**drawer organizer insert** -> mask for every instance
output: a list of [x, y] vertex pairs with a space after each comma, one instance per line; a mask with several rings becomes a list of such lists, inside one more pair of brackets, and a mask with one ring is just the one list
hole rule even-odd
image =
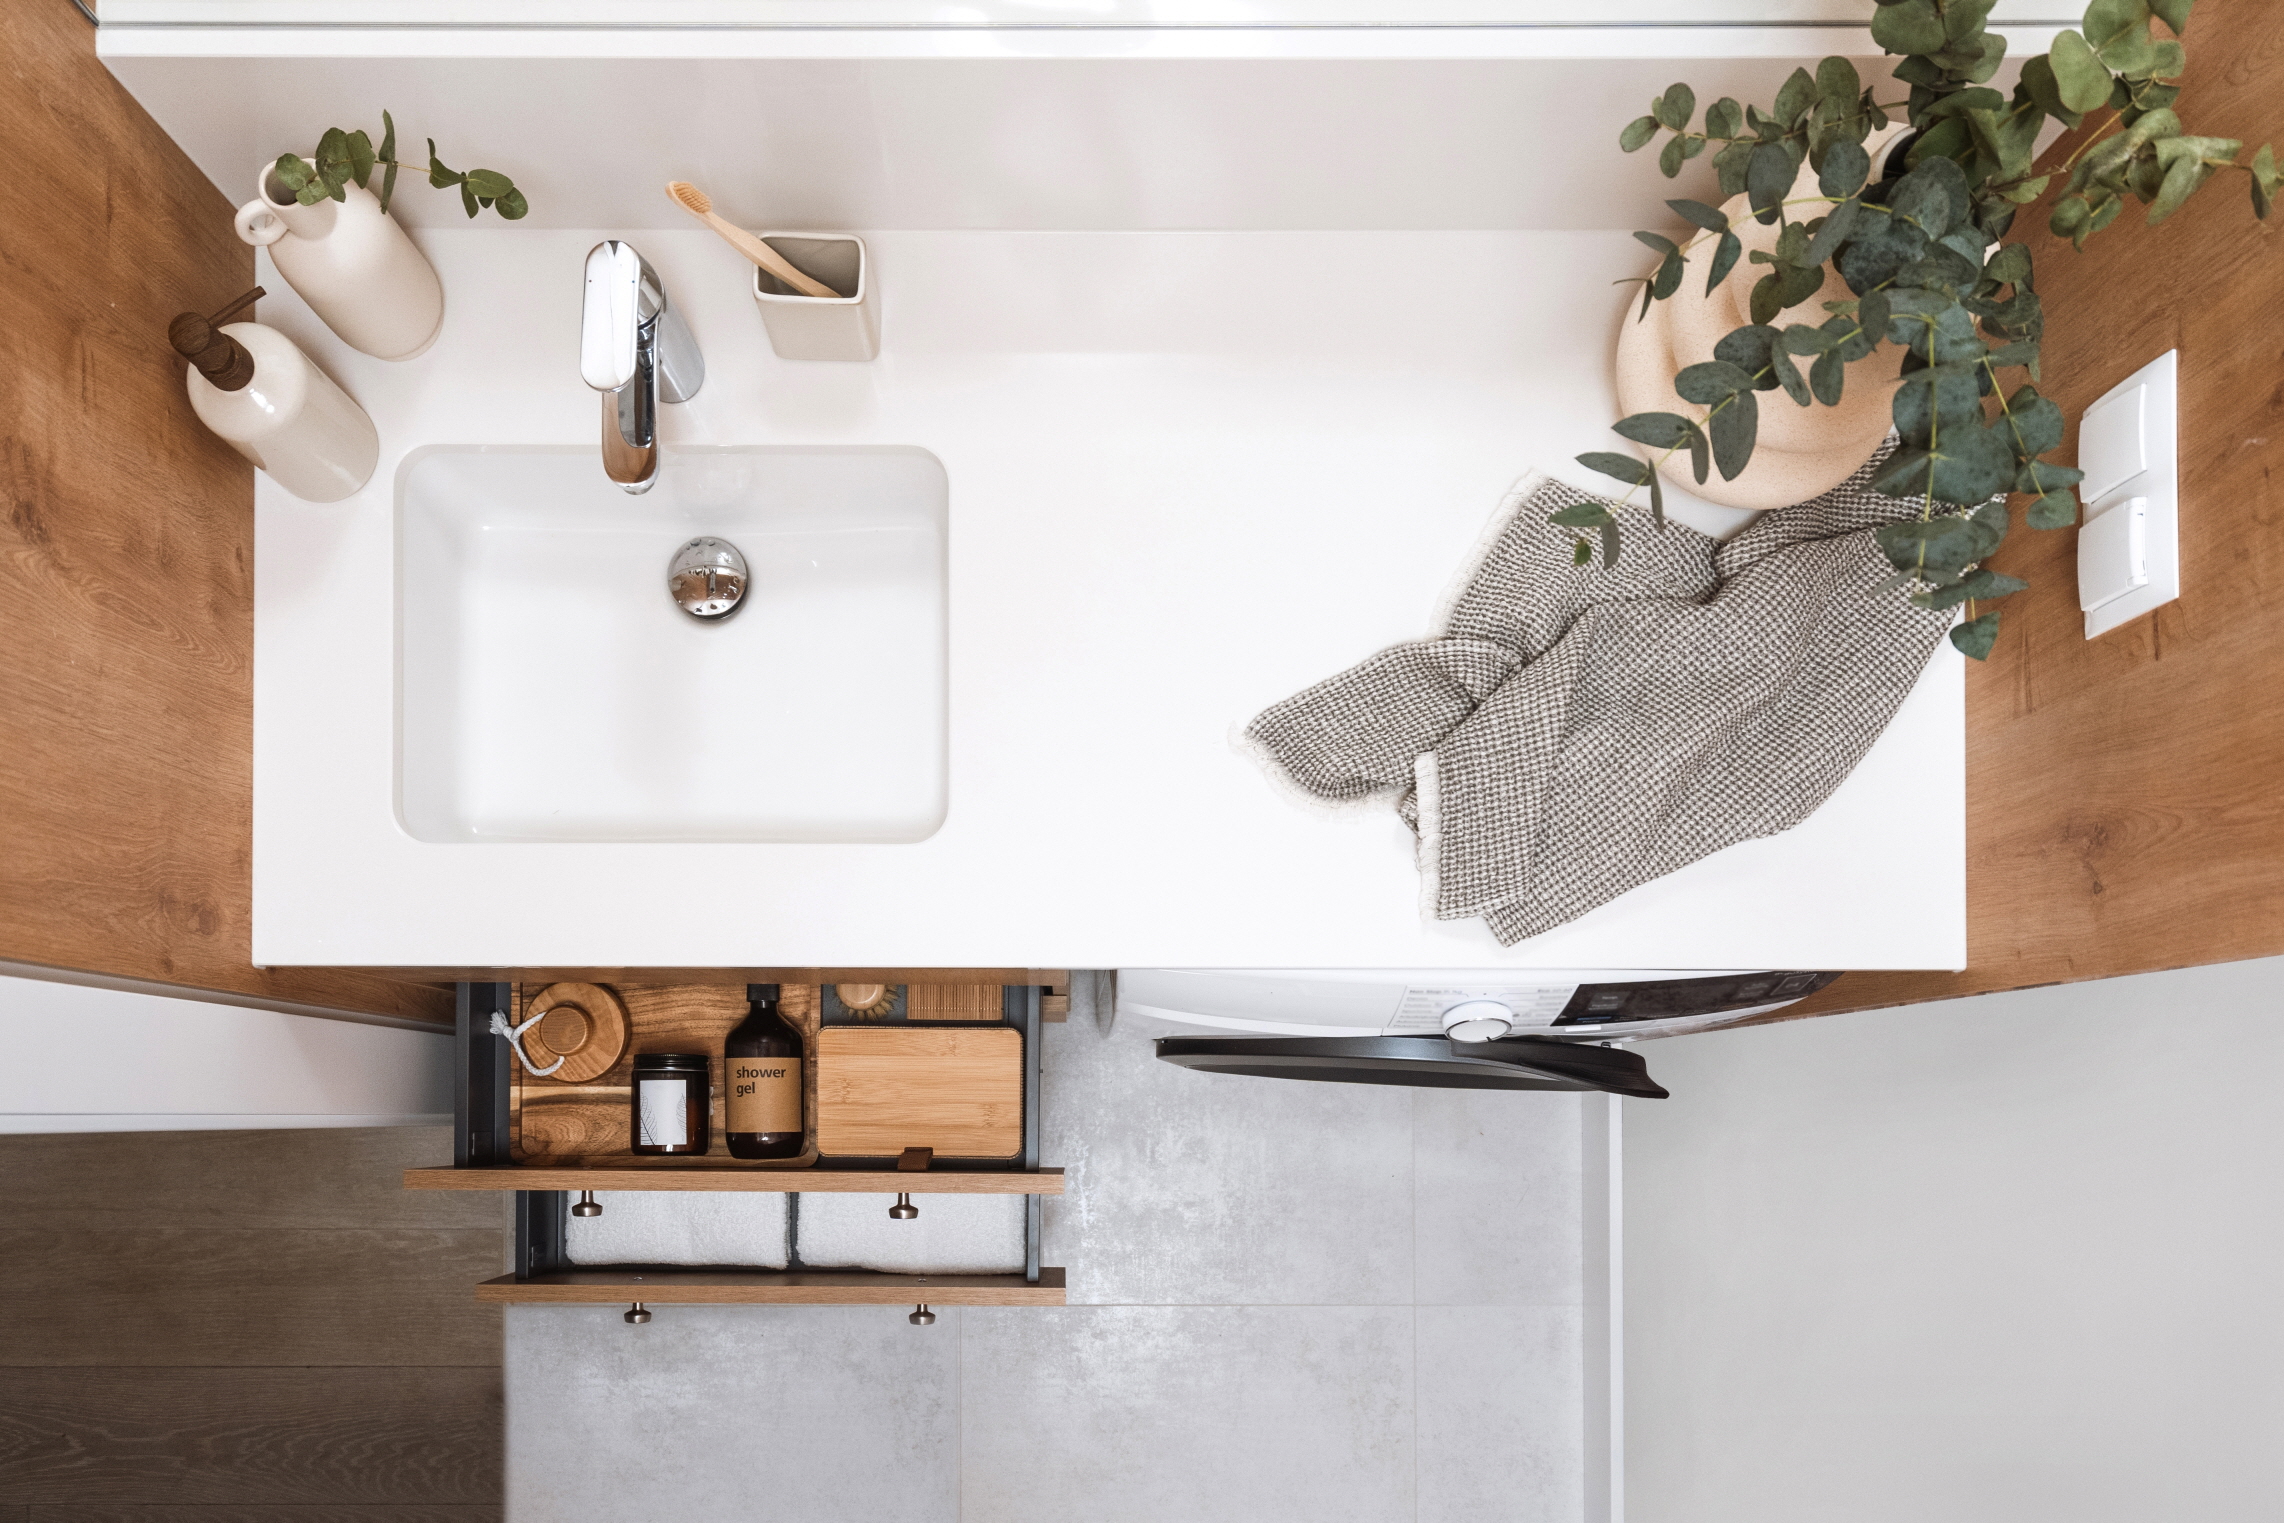
[[[1040, 987], [1028, 985], [902, 985], [864, 1013], [850, 1013], [828, 986], [784, 984], [780, 1011], [804, 1036], [806, 1149], [797, 1159], [741, 1160], [728, 1157], [722, 1139], [721, 1040], [747, 1013], [744, 985], [613, 984], [630, 1026], [626, 1050], [609, 1068], [577, 1084], [527, 1074], [489, 1024], [494, 1011], [519, 1024], [544, 984], [461, 984], [458, 1005], [459, 1086], [454, 1167], [406, 1170], [406, 1187], [516, 1192], [516, 1272], [477, 1286], [478, 1299], [491, 1302], [914, 1304], [1062, 1304], [1064, 1271], [1039, 1265], [1040, 1196], [1062, 1192], [1062, 1171], [1038, 1166]], [[631, 1067], [636, 1052], [701, 1051], [712, 1055], [712, 1150], [696, 1157], [638, 1156], [628, 1150]], [[661, 1211], [650, 1192], [763, 1192], [784, 1197], [782, 1249], [754, 1248], [761, 1264], [573, 1263], [575, 1233], [585, 1236], [584, 1260], [614, 1244], [665, 1242], [678, 1259], [722, 1245], [772, 1244], [774, 1213], [729, 1206]], [[1021, 1266], [980, 1273], [902, 1273], [932, 1239], [949, 1262], [1006, 1260], [1019, 1222]], [[572, 1204], [591, 1190], [609, 1226], [572, 1217]], [[1021, 1205], [943, 1204], [945, 1196], [1020, 1196]], [[612, 1217], [610, 1192], [647, 1192]]]

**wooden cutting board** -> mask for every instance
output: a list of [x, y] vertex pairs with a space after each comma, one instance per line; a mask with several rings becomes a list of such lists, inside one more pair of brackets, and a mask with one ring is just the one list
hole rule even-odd
[[1007, 1159], [1022, 1152], [1022, 1033], [1008, 1026], [955, 1029], [883, 1025], [821, 1028], [816, 1034], [815, 1144], [822, 1155], [853, 1157], [897, 1155], [912, 1147], [932, 1148], [938, 1157]]

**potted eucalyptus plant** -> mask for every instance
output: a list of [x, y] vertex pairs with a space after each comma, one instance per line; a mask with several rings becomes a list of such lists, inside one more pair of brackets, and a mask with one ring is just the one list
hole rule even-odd
[[[1880, 101], [1843, 57], [1793, 72], [1766, 107], [1719, 98], [1699, 116], [1694, 91], [1677, 82], [1620, 133], [1620, 148], [1634, 153], [1664, 135], [1658, 163], [1668, 179], [1708, 151], [1724, 197], [1746, 196], [1750, 217], [1779, 231], [1750, 294], [1750, 323], [1725, 335], [1711, 360], [1682, 368], [1673, 388], [1695, 411], [1636, 412], [1613, 427], [1657, 457], [1590, 451], [1580, 462], [1629, 485], [1623, 496], [1561, 509], [1552, 521], [1573, 531], [1576, 563], [1588, 563], [1597, 533], [1606, 565], [1620, 553], [1620, 509], [1646, 486], [1654, 523], [1665, 525], [1658, 467], [1686, 448], [1698, 483], [1714, 468], [1732, 481], [1753, 457], [1760, 394], [1778, 390], [1796, 407], [1837, 404], [1852, 366], [1885, 339], [1904, 351], [1891, 416], [1902, 441], [1873, 481], [1877, 491], [1919, 502], [1917, 515], [1882, 527], [1877, 539], [1895, 574], [1887, 587], [1932, 610], [1966, 607], [1950, 638], [1970, 658], [1989, 655], [2000, 616], [1986, 605], [2027, 585], [1987, 567], [2012, 525], [2003, 492], [2027, 495], [2030, 527], [2050, 530], [2076, 523], [2078, 470], [2042, 459], [2062, 443], [2063, 414], [2038, 388], [2042, 315], [2029, 246], [2005, 240], [2018, 215], [2043, 205], [2050, 230], [2079, 247], [2122, 215], [2129, 197], [2160, 223], [2219, 172], [2245, 173], [2255, 215], [2267, 217], [2279, 183], [2273, 147], [2191, 133], [2178, 110], [2190, 0], [2091, 0], [2079, 29], [2060, 32], [2047, 54], [2026, 59], [2011, 97], [1989, 86], [2005, 56], [2005, 40], [1985, 27], [1995, 0], [1878, 0], [1871, 35], [1897, 63], [1903, 100]], [[1666, 204], [1700, 231], [1686, 246], [1647, 231], [1634, 235], [1662, 256], [1643, 284], [1641, 312], [1679, 290], [1691, 251], [1711, 243], [1707, 291], [1731, 277], [1741, 254], [1737, 233], [1721, 210], [1684, 198]], [[2047, 120], [2085, 130], [2063, 163], [2041, 171], [2033, 150]], [[1865, 142], [1900, 112], [1909, 129], [1878, 178]], [[1829, 264], [1852, 294], [1786, 320], [1823, 288]], [[1793, 195], [1804, 162], [1815, 175], [1815, 195]]]

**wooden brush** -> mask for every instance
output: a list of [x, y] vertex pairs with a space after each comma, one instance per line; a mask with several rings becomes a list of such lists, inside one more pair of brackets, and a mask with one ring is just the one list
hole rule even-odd
[[675, 202], [703, 222], [747, 258], [804, 296], [828, 299], [844, 299], [842, 294], [802, 272], [764, 241], [714, 213], [710, 197], [689, 182], [677, 180], [666, 184], [666, 191]]

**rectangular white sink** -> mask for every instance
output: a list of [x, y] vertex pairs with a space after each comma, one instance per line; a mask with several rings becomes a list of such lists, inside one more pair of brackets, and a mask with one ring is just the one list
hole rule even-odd
[[[918, 842], [937, 831], [947, 809], [947, 477], [935, 456], [916, 448], [668, 448], [651, 492], [631, 497], [604, 478], [598, 449], [435, 447], [408, 456], [397, 480], [398, 818], [423, 842]], [[744, 554], [752, 577], [744, 602], [730, 617], [708, 622], [683, 613], [668, 593], [668, 566], [680, 547], [701, 534], [728, 540]]]

